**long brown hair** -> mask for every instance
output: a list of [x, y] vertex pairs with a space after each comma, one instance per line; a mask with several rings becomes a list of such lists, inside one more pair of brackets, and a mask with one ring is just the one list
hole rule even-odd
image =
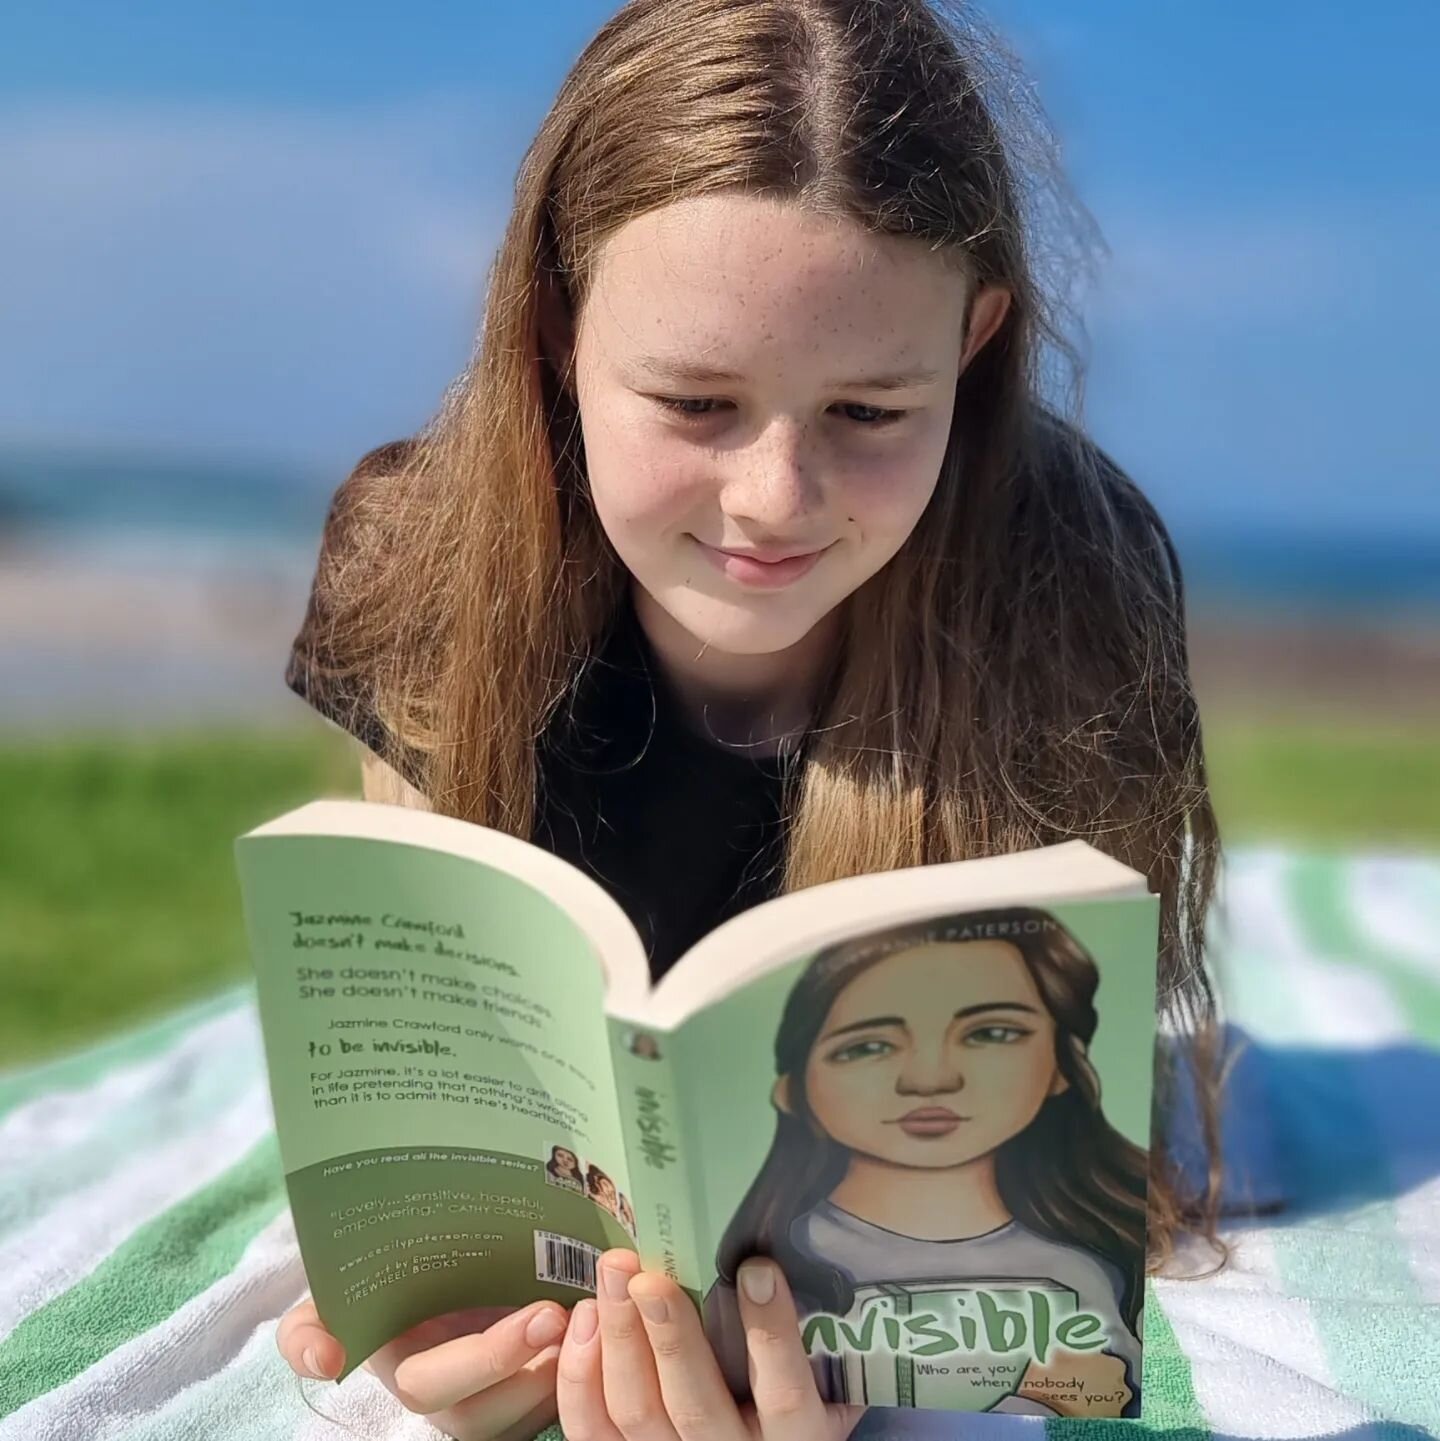
[[1100, 1079], [1089, 1057], [1099, 1019], [1094, 1000], [1101, 978], [1094, 958], [1052, 914], [1036, 908], [1016, 906], [939, 917], [849, 939], [820, 951], [797, 979], [787, 998], [775, 1040], [775, 1075], [787, 1078], [789, 1108], [776, 1108], [776, 1127], [769, 1153], [722, 1236], [715, 1259], [719, 1281], [734, 1286], [738, 1265], [751, 1254], [769, 1254], [781, 1261], [790, 1285], [828, 1310], [845, 1314], [853, 1303], [854, 1277], [835, 1265], [818, 1266], [793, 1245], [791, 1225], [832, 1193], [850, 1169], [850, 1151], [823, 1131], [811, 1108], [804, 1081], [811, 1052], [837, 998], [852, 981], [896, 951], [948, 939], [958, 928], [1004, 926], [1007, 941], [1016, 947], [1055, 1026], [1055, 1063], [1069, 1086], [1045, 1100], [1029, 1125], [995, 1150], [995, 1187], [1009, 1214], [1030, 1231], [1060, 1245], [1082, 1249], [1107, 1262], [1124, 1281], [1116, 1309], [1133, 1335], [1142, 1303], [1147, 1179], [1147, 1153], [1114, 1128], [1103, 1114]]
[[[1079, 835], [1146, 874], [1162, 899], [1161, 1008], [1195, 1063], [1210, 1176], [1192, 1187], [1169, 1165], [1162, 1134], [1151, 1143], [1151, 1253], [1158, 1268], [1184, 1225], [1215, 1239], [1219, 1170], [1214, 1008], [1200, 953], [1219, 847], [1188, 666], [1179, 566], [1165, 529], [1141, 492], [1083, 436], [1074, 282], [1101, 248], [1089, 217], [1067, 190], [1047, 124], [1004, 45], [962, 4], [900, 0], [631, 0], [603, 26], [572, 68], [520, 167], [509, 224], [492, 266], [477, 353], [419, 436], [373, 454], [343, 487], [343, 516], [320, 559], [328, 617], [319, 664], [384, 719], [383, 744], [423, 766], [420, 784], [435, 809], [522, 836], [532, 833], [538, 786], [537, 746], [614, 617], [628, 579], [589, 502], [579, 417], [569, 373], [544, 351], [542, 310], [581, 316], [602, 244], [630, 219], [682, 198], [718, 192], [758, 193], [928, 247], [1013, 296], [1002, 325], [961, 376], [948, 446], [932, 501], [902, 549], [843, 606], [844, 630], [808, 739], [787, 780], [788, 842], [776, 889], [788, 891], [853, 874], [1017, 850]], [[1161, 1067], [1156, 1115], [1170, 1091]]]

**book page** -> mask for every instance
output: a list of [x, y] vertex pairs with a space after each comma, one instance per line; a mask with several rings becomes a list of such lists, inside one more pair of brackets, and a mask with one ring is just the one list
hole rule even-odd
[[731, 1384], [743, 1395], [748, 1382], [733, 1271], [748, 1254], [768, 1253], [780, 1261], [800, 1305], [804, 1338], [823, 1395], [852, 1403], [1050, 1416], [1139, 1416], [1146, 1188], [1155, 1032], [1158, 897], [991, 906], [878, 928], [792, 958], [661, 1037], [678, 1098], [667, 1132], [678, 1136], [695, 1206], [693, 1223], [706, 1322]]
[[609, 1246], [632, 1246], [634, 1225], [602, 1012], [604, 974], [590, 942], [568, 913], [511, 873], [440, 851], [353, 836], [272, 834], [239, 838], [236, 845], [282, 1162], [306, 1273], [321, 1320], [346, 1346], [346, 1376], [380, 1345], [424, 1319], [471, 1306], [521, 1305], [544, 1296], [570, 1303], [594, 1289], [594, 1257]]
[[1026, 851], [852, 876], [774, 898], [740, 913], [705, 936], [677, 961], [648, 996], [627, 987], [613, 987], [607, 996], [611, 1015], [670, 1030], [728, 993], [768, 971], [803, 948], [817, 948], [842, 939], [867, 926], [903, 922], [908, 918], [935, 914], [938, 910], [1021, 902], [1037, 898], [1062, 899], [1107, 895], [1148, 895], [1146, 877], [1079, 839]]

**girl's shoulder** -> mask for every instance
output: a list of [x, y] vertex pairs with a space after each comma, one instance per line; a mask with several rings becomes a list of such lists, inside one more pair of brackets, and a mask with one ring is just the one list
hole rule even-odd
[[370, 506], [383, 499], [388, 487], [418, 451], [419, 443], [416, 438], [402, 438], [380, 445], [365, 453], [335, 489], [329, 504], [321, 539], [321, 558], [332, 555], [342, 558], [354, 548], [356, 527], [366, 522]]
[[353, 563], [366, 549], [365, 529], [378, 523], [390, 482], [400, 475], [419, 442], [404, 438], [375, 448], [363, 455], [334, 491], [329, 503], [320, 539], [316, 568], [302, 628], [294, 643], [297, 651], [309, 655], [320, 655], [341, 594], [351, 592], [360, 583], [353, 573]]
[[347, 477], [346, 483], [352, 481], [360, 482], [392, 474], [418, 451], [420, 443], [418, 437], [404, 437], [382, 444], [364, 454]]
[[1178, 606], [1182, 597], [1181, 567], [1175, 546], [1161, 515], [1140, 484], [1079, 425], [1043, 406], [1033, 406], [1022, 465], [1027, 482], [1020, 493], [1040, 502], [1061, 524], [1064, 530], [1103, 550], [1116, 541], [1156, 589]]
[[373, 528], [383, 525], [390, 483], [400, 476], [419, 444], [408, 438], [388, 442], [365, 453], [336, 488], [330, 500], [321, 535], [315, 571], [302, 620], [291, 646], [284, 673], [286, 687], [393, 767], [413, 786], [421, 776], [413, 756], [398, 746], [375, 711], [369, 677], [340, 639], [350, 632], [336, 621], [353, 613], [356, 594], [365, 591], [364, 558], [373, 552]]

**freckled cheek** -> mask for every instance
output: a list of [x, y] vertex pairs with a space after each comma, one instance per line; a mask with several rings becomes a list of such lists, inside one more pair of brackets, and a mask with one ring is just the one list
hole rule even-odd
[[592, 491], [601, 514], [622, 525], [648, 529], [672, 525], [694, 515], [713, 494], [715, 486], [692, 456], [679, 455], [662, 446], [614, 439], [600, 455], [586, 453]]
[[851, 468], [839, 476], [833, 494], [833, 509], [848, 520], [852, 519], [863, 536], [879, 538], [908, 534], [928, 502], [936, 481], [936, 472], [919, 468], [914, 456], [896, 456], [881, 464]]

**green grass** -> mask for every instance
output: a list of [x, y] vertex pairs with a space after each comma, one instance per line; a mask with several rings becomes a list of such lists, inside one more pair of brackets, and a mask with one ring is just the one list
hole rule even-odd
[[[78, 1045], [245, 979], [249, 966], [230, 846], [237, 834], [317, 795], [358, 795], [358, 766], [353, 744], [326, 728], [307, 728], [292, 737], [241, 734], [91, 743], [0, 742], [0, 1070]], [[1395, 846], [1440, 851], [1440, 749], [1435, 732], [1210, 717], [1206, 733], [1214, 794], [1227, 844], [1269, 838], [1315, 847]]]
[[1205, 733], [1212, 794], [1226, 844], [1272, 839], [1324, 850], [1374, 848], [1440, 851], [1440, 726], [1232, 716], [1207, 719]]
[[148, 741], [0, 744], [0, 1060], [0, 1070], [64, 1049], [210, 993], [247, 976], [249, 964], [231, 848], [237, 834], [319, 794], [358, 794], [358, 765], [340, 737], [308, 730], [294, 737], [223, 735]]

